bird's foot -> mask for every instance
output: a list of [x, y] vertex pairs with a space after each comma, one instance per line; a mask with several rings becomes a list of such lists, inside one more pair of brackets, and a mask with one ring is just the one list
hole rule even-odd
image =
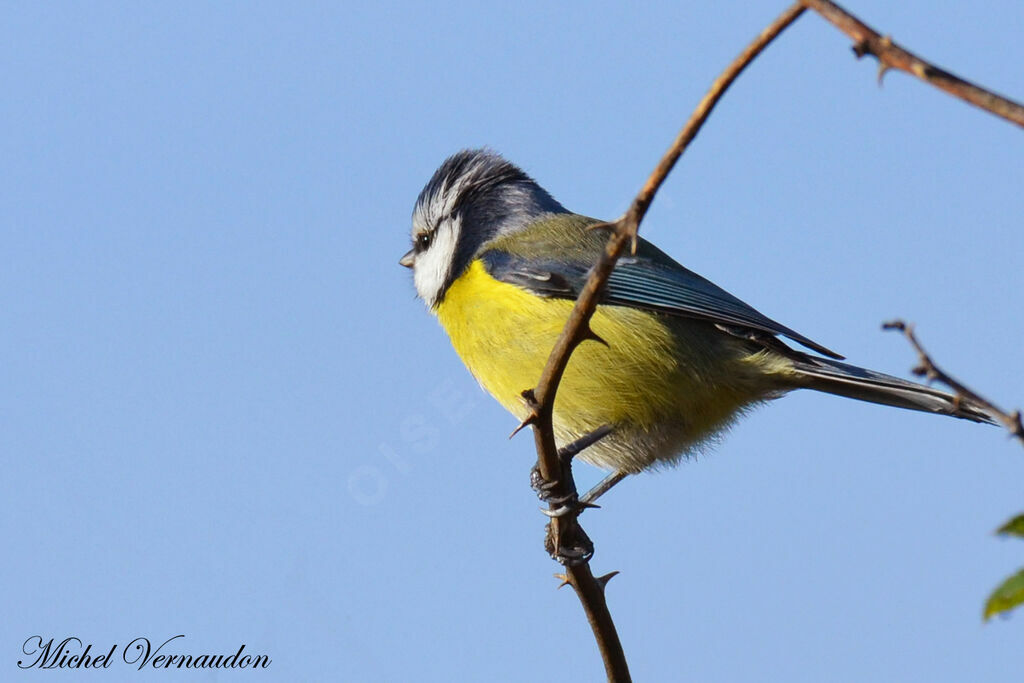
[[577, 566], [588, 562], [594, 554], [594, 547], [592, 542], [579, 524], [573, 518], [564, 522], [561, 532], [556, 531], [556, 524], [548, 524], [545, 542], [545, 547], [551, 557], [564, 566]]
[[563, 517], [570, 514], [578, 514], [589, 507], [599, 507], [587, 501], [582, 501], [575, 489], [570, 491], [557, 493], [561, 488], [561, 481], [546, 481], [541, 473], [538, 465], [534, 465], [530, 474], [531, 486], [540, 500], [548, 504], [548, 509], [541, 508], [542, 513], [551, 518]]
[[559, 470], [556, 477], [551, 480], [546, 479], [541, 472], [539, 463], [532, 468], [530, 476], [531, 486], [548, 507], [540, 511], [551, 519], [548, 525], [545, 546], [550, 556], [564, 566], [575, 566], [588, 562], [595, 551], [592, 543], [577, 521], [578, 516], [586, 509], [599, 507], [592, 502], [597, 496], [581, 499], [575, 487], [571, 472], [572, 460], [581, 451], [595, 444], [613, 431], [612, 426], [604, 425], [558, 450]]
[[[562, 472], [570, 471], [573, 458], [583, 450], [595, 444], [613, 431], [611, 425], [602, 425], [602, 426], [559, 449], [558, 454]], [[540, 470], [539, 463], [532, 468], [530, 476], [531, 486], [541, 500], [549, 503], [553, 502], [557, 505], [569, 502], [566, 496], [557, 497], [552, 494], [560, 487], [560, 482], [556, 480], [549, 481], [544, 478]]]

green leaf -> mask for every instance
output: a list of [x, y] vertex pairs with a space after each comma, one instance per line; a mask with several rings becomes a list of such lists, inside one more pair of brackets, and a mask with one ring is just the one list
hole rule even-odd
[[1010, 535], [1024, 538], [1024, 514], [1020, 514], [1009, 520], [996, 531], [997, 534], [1006, 535]]
[[990, 596], [984, 608], [984, 619], [987, 620], [994, 615], [1007, 612], [1024, 602], [1024, 569], [1016, 574], [1006, 579]]

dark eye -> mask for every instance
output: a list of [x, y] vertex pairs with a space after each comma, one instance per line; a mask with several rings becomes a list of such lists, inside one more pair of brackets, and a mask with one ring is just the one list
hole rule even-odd
[[418, 253], [422, 252], [428, 249], [431, 243], [432, 238], [430, 233], [421, 233], [416, 237], [415, 244], [415, 251]]

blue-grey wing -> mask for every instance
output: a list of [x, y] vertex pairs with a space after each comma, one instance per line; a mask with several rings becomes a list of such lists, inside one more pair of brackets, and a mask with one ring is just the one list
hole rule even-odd
[[[840, 355], [787, 327], [772, 320], [703, 277], [662, 256], [659, 251], [656, 258], [635, 257], [629, 256], [621, 258], [609, 278], [603, 297], [603, 303], [644, 309], [673, 315], [709, 320], [730, 334], [758, 339], [758, 334], [781, 335], [822, 354], [837, 359], [843, 359]], [[590, 268], [580, 263], [530, 259], [500, 251], [489, 251], [480, 256], [490, 275], [499, 280], [522, 287], [540, 296], [576, 299]]]

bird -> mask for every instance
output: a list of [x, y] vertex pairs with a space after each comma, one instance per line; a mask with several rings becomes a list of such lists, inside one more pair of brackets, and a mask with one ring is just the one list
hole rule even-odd
[[[634, 251], [623, 256], [612, 271], [590, 324], [599, 341], [586, 341], [574, 350], [558, 389], [553, 410], [554, 435], [560, 448], [603, 429], [609, 434], [576, 456], [592, 465], [626, 475], [667, 466], [710, 449], [738, 419], [756, 407], [798, 389], [809, 389], [873, 403], [991, 423], [983, 407], [933, 388], [849, 364], [839, 354], [777, 322], [685, 267], [641, 237]], [[530, 414], [521, 392], [535, 386], [589, 272], [606, 246], [610, 229], [601, 221], [567, 210], [523, 170], [489, 149], [464, 149], [446, 159], [420, 192], [412, 212], [411, 248], [398, 262], [413, 271], [414, 289], [445, 330], [457, 354], [483, 388], [520, 421]]]

